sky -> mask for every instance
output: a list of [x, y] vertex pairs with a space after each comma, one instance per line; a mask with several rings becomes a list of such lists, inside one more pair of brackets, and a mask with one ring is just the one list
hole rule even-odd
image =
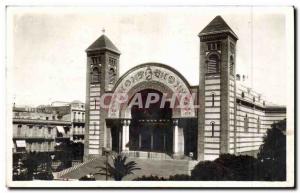
[[243, 7], [124, 7], [99, 7], [93, 8], [89, 7], [33, 8], [12, 8], [8, 9], [7, 32], [8, 36], [7, 43], [7, 59], [8, 93], [12, 101], [19, 105], [31, 105], [50, 104], [54, 101], [71, 101], [76, 100], [85, 101], [86, 48], [102, 35], [102, 29], [105, 28], [105, 33], [121, 52], [120, 63], [120, 76], [128, 70], [137, 65], [148, 62], [164, 63], [178, 70], [188, 81], [192, 85], [199, 85], [199, 39], [198, 34], [216, 15], [221, 15], [239, 38], [237, 45], [236, 72], [240, 74], [244, 74], [249, 77], [244, 84], [250, 86], [256, 91], [263, 94], [269, 100], [276, 104], [287, 105], [287, 86], [288, 82], [287, 69], [291, 65], [287, 63], [286, 42], [287, 35], [286, 30], [286, 17], [282, 12], [264, 9]]

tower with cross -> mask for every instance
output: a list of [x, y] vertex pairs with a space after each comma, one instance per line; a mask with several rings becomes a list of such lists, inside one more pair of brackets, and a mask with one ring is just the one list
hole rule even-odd
[[103, 27], [102, 32], [103, 34], [93, 43], [86, 49], [87, 57], [87, 71], [86, 75], [87, 79], [86, 84], [86, 131], [85, 135], [87, 139], [85, 143], [85, 155], [102, 155], [101, 148], [106, 146], [106, 142], [105, 137], [106, 136], [105, 115], [106, 112], [101, 110], [100, 105], [100, 99], [103, 94], [112, 90], [116, 82], [119, 77], [119, 62], [120, 52], [104, 33], [105, 33], [105, 29]]

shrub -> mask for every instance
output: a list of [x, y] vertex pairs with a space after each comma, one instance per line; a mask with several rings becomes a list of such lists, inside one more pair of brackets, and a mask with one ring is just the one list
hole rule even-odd
[[173, 176], [170, 176], [168, 180], [173, 181], [187, 181], [191, 180], [191, 177], [189, 175], [183, 174], [177, 174]]
[[191, 178], [192, 180], [207, 181], [213, 181], [228, 180], [232, 180], [233, 178], [233, 174], [229, 169], [225, 167], [220, 163], [219, 163], [212, 161], [202, 161], [204, 162], [199, 162], [194, 168], [191, 173]]
[[147, 176], [143, 175], [142, 177], [135, 178], [134, 181], [165, 181], [168, 180], [162, 177], [154, 176], [153, 175]]
[[245, 155], [238, 155], [238, 156], [230, 154], [223, 154], [218, 158], [214, 161], [214, 162], [221, 165], [226, 168], [231, 172], [232, 176], [232, 180], [241, 181], [248, 181], [261, 180], [261, 166], [259, 161], [255, 158], [251, 156]]

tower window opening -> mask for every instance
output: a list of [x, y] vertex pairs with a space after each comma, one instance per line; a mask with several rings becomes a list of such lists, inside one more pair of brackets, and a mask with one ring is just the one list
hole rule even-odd
[[215, 129], [215, 123], [213, 122], [210, 123], [211, 125], [212, 137], [214, 137]]
[[244, 128], [247, 133], [249, 130], [248, 124], [249, 120], [248, 121], [248, 116], [247, 113], [244, 119]]
[[96, 67], [94, 67], [92, 71], [92, 77], [91, 75], [92, 79], [91, 82], [94, 83], [98, 83], [100, 80], [100, 72], [98, 68]]
[[209, 51], [214, 50], [221, 50], [221, 46], [220, 42], [209, 42], [211, 43], [207, 43], [207, 48]]
[[213, 54], [209, 56], [207, 64], [207, 73], [218, 73], [219, 71], [219, 60], [218, 55], [214, 54]]
[[101, 57], [99, 56], [95, 57], [92, 57], [92, 64], [94, 65], [102, 63], [101, 62]]
[[234, 60], [232, 55], [230, 58], [230, 75], [234, 76]]
[[212, 97], [212, 107], [214, 107], [215, 103], [214, 105], [215, 101], [215, 94], [213, 92]]

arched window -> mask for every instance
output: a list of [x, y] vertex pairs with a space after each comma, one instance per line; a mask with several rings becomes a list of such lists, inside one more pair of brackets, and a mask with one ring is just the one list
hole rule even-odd
[[247, 133], [248, 131], [248, 116], [247, 113], [244, 119], [244, 129]]
[[234, 73], [234, 61], [233, 56], [230, 56], [230, 75], [232, 75], [233, 77]]
[[215, 124], [216, 123], [212, 121], [210, 124], [211, 126], [212, 136], [214, 136]]
[[93, 83], [98, 83], [100, 80], [100, 72], [98, 68], [99, 67], [94, 67], [92, 71], [91, 78], [92, 78], [91, 81]]
[[213, 92], [212, 94], [212, 107], [214, 107], [215, 98], [215, 94]]
[[243, 99], [245, 96], [244, 92], [243, 91], [241, 95]]
[[219, 73], [219, 59], [217, 54], [211, 54], [208, 59], [207, 64], [207, 73]]
[[116, 74], [115, 69], [114, 68], [110, 68], [109, 71], [109, 83], [111, 84], [115, 82]]

